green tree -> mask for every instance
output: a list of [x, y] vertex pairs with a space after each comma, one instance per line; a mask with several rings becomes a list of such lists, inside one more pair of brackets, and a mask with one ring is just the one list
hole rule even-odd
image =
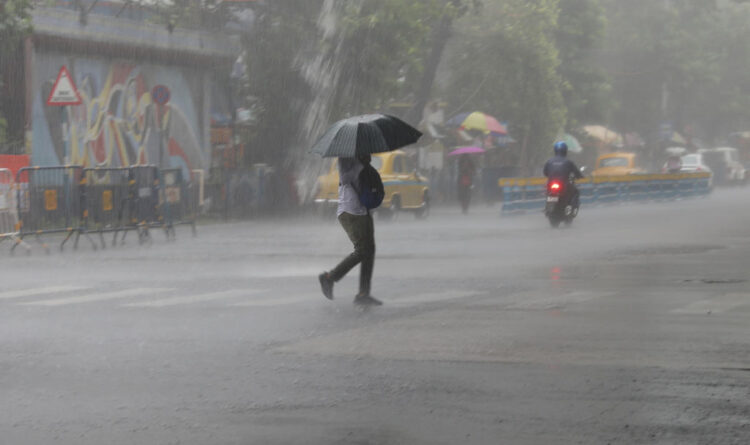
[[743, 131], [750, 127], [750, 4], [739, 4], [732, 1], [721, 5], [711, 30], [704, 33], [707, 43], [703, 46], [711, 52], [713, 64], [710, 77], [704, 82], [686, 87], [685, 95], [689, 97], [689, 102], [685, 103], [684, 121], [699, 127], [708, 139], [720, 142], [732, 131]]
[[17, 124], [22, 117], [12, 111], [18, 108], [13, 99], [16, 95], [12, 95], [10, 89], [19, 87], [15, 83], [20, 81], [18, 67], [23, 67], [23, 40], [31, 31], [31, 4], [29, 0], [3, 0], [0, 4], [0, 143], [14, 142], [19, 144], [23, 137], [22, 125]]
[[451, 50], [452, 55], [447, 66], [449, 80], [444, 93], [455, 112], [478, 110], [487, 112], [509, 122], [512, 135], [520, 141], [520, 166], [528, 175], [547, 153], [557, 133], [565, 125], [566, 111], [562, 95], [562, 80], [557, 72], [559, 64], [558, 51], [555, 45], [555, 34], [559, 12], [557, 0], [508, 0], [501, 3], [487, 4], [481, 16], [469, 16], [462, 18], [460, 26], [462, 30]]
[[440, 13], [434, 25], [428, 48], [425, 48], [425, 55], [424, 64], [419, 83], [415, 86], [414, 95], [414, 104], [405, 117], [408, 121], [416, 122], [420, 120], [423, 110], [431, 95], [436, 75], [447, 44], [453, 33], [453, 25], [455, 21], [464, 15], [470, 10], [480, 11], [484, 3], [479, 0], [443, 0], [431, 6]]
[[[400, 0], [324, 1], [301, 2], [289, 0], [270, 2], [260, 13], [254, 35], [247, 40], [249, 79], [245, 93], [252, 98], [258, 119], [250, 144], [259, 147], [275, 146], [272, 162], [279, 164], [291, 162], [312, 137], [317, 136], [321, 128], [333, 121], [348, 115], [360, 114], [383, 108], [390, 100], [402, 97], [413, 89], [423, 71], [424, 57], [432, 26], [439, 17], [441, 0], [418, 0], [406, 2]], [[322, 124], [309, 131], [302, 131], [312, 117]]]
[[560, 11], [557, 30], [555, 34], [557, 47], [559, 51], [560, 64], [558, 71], [563, 81], [562, 93], [568, 112], [568, 128], [574, 128], [582, 124], [593, 122], [603, 122], [606, 118], [609, 104], [610, 86], [603, 69], [597, 63], [596, 57], [598, 52], [602, 50], [606, 29], [606, 21], [605, 12], [599, 0], [560, 0]]
[[657, 137], [660, 122], [672, 122], [676, 129], [681, 129], [692, 122], [701, 106], [698, 100], [706, 88], [719, 82], [722, 55], [721, 42], [723, 34], [720, 11], [716, 2], [703, 0], [677, 0], [657, 2], [649, 0], [633, 0], [626, 5], [615, 0], [606, 0], [610, 25], [603, 59], [612, 80], [617, 106], [613, 114], [615, 126], [624, 131], [636, 131], [653, 139]]
[[390, 100], [406, 96], [417, 90], [424, 77], [425, 65], [430, 57], [429, 48], [431, 44], [432, 30], [441, 19], [444, 0], [419, 0], [407, 2], [400, 0], [366, 0], [359, 6], [349, 6], [343, 18], [342, 35], [343, 48], [339, 57], [343, 67], [334, 114], [357, 114], [381, 108]]

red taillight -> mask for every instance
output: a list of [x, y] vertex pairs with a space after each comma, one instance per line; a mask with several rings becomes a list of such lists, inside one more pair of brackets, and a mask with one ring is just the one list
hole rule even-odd
[[562, 189], [562, 185], [560, 182], [554, 181], [555, 182], [550, 182], [548, 186], [548, 190], [549, 192], [554, 194], [559, 193]]

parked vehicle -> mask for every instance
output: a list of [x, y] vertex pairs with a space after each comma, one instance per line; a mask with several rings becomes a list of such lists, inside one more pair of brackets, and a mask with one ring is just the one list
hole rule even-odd
[[721, 147], [710, 149], [702, 149], [697, 152], [702, 155], [704, 163], [712, 170], [714, 176], [713, 179], [715, 185], [740, 185], [746, 183], [746, 169], [739, 161], [739, 155], [737, 149], [730, 147]]
[[686, 148], [680, 147], [668, 147], [665, 151], [667, 152], [668, 156], [667, 160], [662, 168], [662, 173], [669, 173], [674, 174], [680, 172], [683, 164], [682, 158], [687, 152]]
[[701, 153], [695, 153], [686, 155], [681, 158], [682, 162], [682, 166], [679, 173], [703, 173], [705, 172], [712, 173], [711, 168], [707, 164], [704, 159], [704, 155]]
[[599, 156], [596, 161], [595, 168], [591, 174], [595, 176], [613, 176], [633, 174], [642, 174], [646, 171], [637, 165], [637, 157], [635, 153], [623, 152], [616, 152]]
[[[384, 217], [391, 217], [401, 211], [411, 211], [419, 218], [428, 217], [430, 206], [429, 179], [418, 174], [412, 161], [403, 150], [397, 150], [392, 152], [380, 153], [372, 155], [371, 165], [380, 173], [385, 189], [385, 196], [382, 205], [375, 211]], [[318, 189], [314, 202], [323, 209], [330, 208], [335, 208], [338, 203], [338, 188], [339, 178], [337, 164], [335, 158], [331, 163], [327, 174], [319, 177], [317, 185]]]

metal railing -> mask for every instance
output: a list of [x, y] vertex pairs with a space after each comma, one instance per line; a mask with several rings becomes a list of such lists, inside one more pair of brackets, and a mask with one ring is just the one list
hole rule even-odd
[[[711, 191], [711, 173], [684, 173], [677, 174], [630, 175], [618, 176], [598, 176], [585, 178], [576, 182], [581, 194], [581, 203], [586, 204], [602, 204], [622, 202], [651, 201], [666, 201], [708, 195]], [[547, 178], [503, 178], [498, 181], [503, 197], [502, 214], [542, 209], [545, 203]]]
[[22, 239], [33, 236], [49, 252], [49, 247], [41, 236], [47, 234], [65, 234], [60, 249], [74, 236], [74, 249], [78, 246], [79, 237], [85, 236], [94, 249], [98, 246], [90, 234], [98, 235], [102, 249], [106, 246], [104, 233], [113, 233], [112, 245], [117, 245], [119, 234], [121, 244], [129, 231], [137, 231], [139, 243], [152, 242], [150, 228], [163, 228], [168, 239], [175, 239], [174, 225], [190, 224], [194, 235], [199, 201], [203, 191], [202, 184], [183, 181], [181, 169], [161, 170], [154, 166], [137, 166], [118, 168], [88, 168], [72, 165], [56, 167], [24, 167], [19, 170], [14, 181], [11, 172], [0, 168], [0, 240], [15, 239], [13, 250], [19, 245], [31, 249]]

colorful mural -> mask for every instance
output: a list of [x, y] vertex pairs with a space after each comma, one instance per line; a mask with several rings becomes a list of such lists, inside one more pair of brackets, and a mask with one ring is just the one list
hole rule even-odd
[[[209, 162], [209, 124], [212, 113], [208, 91], [212, 90], [208, 75], [192, 69], [167, 66], [136, 64], [105, 59], [65, 57], [61, 55], [36, 52], [34, 61], [35, 81], [32, 127], [32, 164], [37, 165], [60, 165], [67, 162], [92, 167], [116, 167], [140, 164], [152, 164], [164, 167], [180, 167], [187, 173], [193, 169], [206, 167]], [[82, 98], [82, 105], [59, 107], [46, 106], [46, 101], [62, 64], [67, 66]], [[156, 85], [166, 85], [171, 91], [170, 102], [163, 106], [153, 103], [150, 90]]]

